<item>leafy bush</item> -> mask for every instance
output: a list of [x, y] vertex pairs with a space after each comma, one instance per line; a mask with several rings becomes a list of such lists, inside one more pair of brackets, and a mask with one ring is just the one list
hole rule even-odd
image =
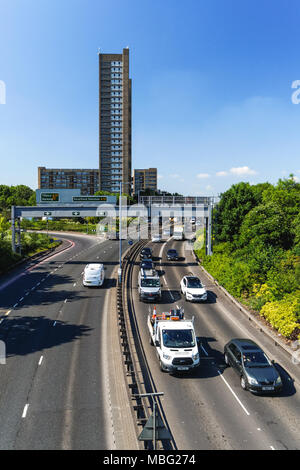
[[300, 331], [300, 290], [296, 293], [290, 294], [286, 296], [281, 300], [278, 301], [268, 302], [262, 307], [260, 313], [273, 327], [277, 329], [279, 333], [287, 337], [292, 339], [296, 339]]

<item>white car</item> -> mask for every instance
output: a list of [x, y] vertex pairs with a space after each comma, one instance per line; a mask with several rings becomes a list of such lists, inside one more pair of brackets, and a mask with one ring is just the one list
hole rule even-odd
[[94, 286], [99, 287], [103, 285], [105, 277], [104, 268], [103, 264], [99, 263], [91, 263], [86, 266], [84, 270], [83, 277], [83, 285], [86, 286]]
[[207, 301], [207, 292], [204, 285], [201, 282], [199, 278], [191, 274], [183, 277], [180, 284], [181, 293], [184, 295], [186, 300], [189, 301]]
[[154, 243], [161, 242], [161, 236], [158, 234], [154, 235], [152, 237], [152, 242]]

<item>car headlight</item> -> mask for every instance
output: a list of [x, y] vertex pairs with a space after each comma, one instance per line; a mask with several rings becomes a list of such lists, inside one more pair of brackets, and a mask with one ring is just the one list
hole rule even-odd
[[170, 360], [171, 358], [172, 357], [164, 353], [163, 354], [163, 358], [167, 360]]
[[193, 354], [192, 357], [194, 361], [195, 361], [199, 359], [199, 353], [195, 353], [197, 354]]
[[282, 383], [280, 375], [276, 380], [275, 384], [276, 382], [276, 385], [278, 385]]
[[258, 381], [254, 378], [252, 377], [248, 377], [248, 380], [251, 385], [258, 385]]

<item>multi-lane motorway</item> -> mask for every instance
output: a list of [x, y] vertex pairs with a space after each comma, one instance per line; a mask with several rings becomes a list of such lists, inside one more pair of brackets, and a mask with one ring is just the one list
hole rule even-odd
[[[99, 242], [95, 237], [64, 235], [62, 239], [66, 250], [38, 263], [22, 266], [0, 280], [0, 339], [5, 342], [7, 350], [6, 365], [0, 365], [0, 449], [115, 449], [112, 418], [107, 389], [108, 345], [112, 342], [106, 324], [110, 314], [108, 300], [115, 281], [113, 270], [118, 265], [119, 242], [107, 240]], [[148, 244], [153, 248], [156, 265], [163, 284], [163, 297], [156, 310], [165, 311], [175, 306], [183, 306], [187, 317], [194, 316], [196, 333], [201, 339], [201, 367], [192, 375], [173, 376], [161, 372], [153, 348], [149, 344], [146, 323], [149, 305], [139, 301], [137, 291], [138, 262], [134, 269], [132, 279], [132, 292], [139, 331], [156, 389], [164, 394], [162, 401], [164, 411], [178, 449], [300, 449], [300, 411], [299, 385], [287, 371], [293, 371], [290, 359], [244, 317], [203, 274], [190, 252], [185, 250], [185, 243], [170, 239], [165, 243]], [[225, 367], [222, 354], [224, 344], [233, 337], [254, 338], [276, 362], [285, 386], [280, 396], [256, 396], [241, 390], [238, 378], [231, 369]], [[209, 302], [201, 304], [188, 303], [181, 297], [179, 285], [181, 278], [190, 271], [199, 276], [205, 283], [209, 292]], [[90, 289], [82, 287], [82, 270], [88, 262], [104, 262], [106, 281], [102, 289]], [[176, 248], [182, 258], [177, 262], [167, 262], [166, 251], [171, 247]], [[115, 348], [115, 356], [120, 355], [120, 350]]]
[[[132, 286], [135, 312], [145, 351], [157, 391], [164, 393], [162, 403], [178, 449], [300, 449], [300, 415], [299, 384], [295, 383], [286, 371], [291, 365], [291, 360], [247, 320], [242, 317], [240, 313], [203, 274], [184, 242], [171, 239], [164, 243], [149, 244], [153, 249], [153, 256], [163, 284], [163, 297], [161, 303], [157, 305], [157, 312], [168, 311], [176, 306], [183, 307], [187, 318], [195, 317], [195, 325], [196, 335], [201, 337], [201, 367], [192, 375], [174, 376], [161, 372], [153, 347], [149, 344], [146, 323], [149, 306], [138, 299], [137, 286], [138, 264], [133, 275]], [[284, 383], [284, 388], [280, 396], [256, 396], [242, 390], [238, 376], [230, 368], [226, 368], [223, 359], [223, 348], [227, 341], [236, 337], [251, 338], [262, 345], [264, 349], [276, 362]], [[209, 293], [209, 302], [200, 304], [187, 302], [180, 293], [180, 279], [191, 272], [200, 277], [206, 286]], [[180, 262], [171, 262], [166, 260], [166, 253], [168, 248], [176, 248], [180, 256]]]
[[[70, 235], [63, 237], [66, 250], [38, 264], [23, 266], [1, 280], [0, 289], [0, 339], [6, 343], [6, 365], [0, 365], [0, 449], [113, 449], [112, 436], [103, 369], [107, 359], [102, 347], [104, 331], [103, 325], [107, 314], [106, 299], [115, 281], [112, 277], [112, 271], [118, 263], [119, 242], [106, 240], [101, 243], [94, 237]], [[104, 287], [99, 289], [84, 288], [82, 284], [82, 272], [85, 264], [92, 262], [104, 262], [106, 279]]]

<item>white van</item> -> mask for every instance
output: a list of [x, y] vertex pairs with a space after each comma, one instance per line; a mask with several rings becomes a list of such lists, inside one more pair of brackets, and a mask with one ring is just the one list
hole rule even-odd
[[84, 270], [83, 277], [83, 285], [86, 286], [102, 286], [104, 282], [105, 277], [104, 268], [103, 264], [97, 263], [91, 263], [86, 266]]
[[173, 235], [173, 239], [176, 240], [184, 240], [184, 234], [183, 227], [181, 226], [175, 226], [174, 228]]

